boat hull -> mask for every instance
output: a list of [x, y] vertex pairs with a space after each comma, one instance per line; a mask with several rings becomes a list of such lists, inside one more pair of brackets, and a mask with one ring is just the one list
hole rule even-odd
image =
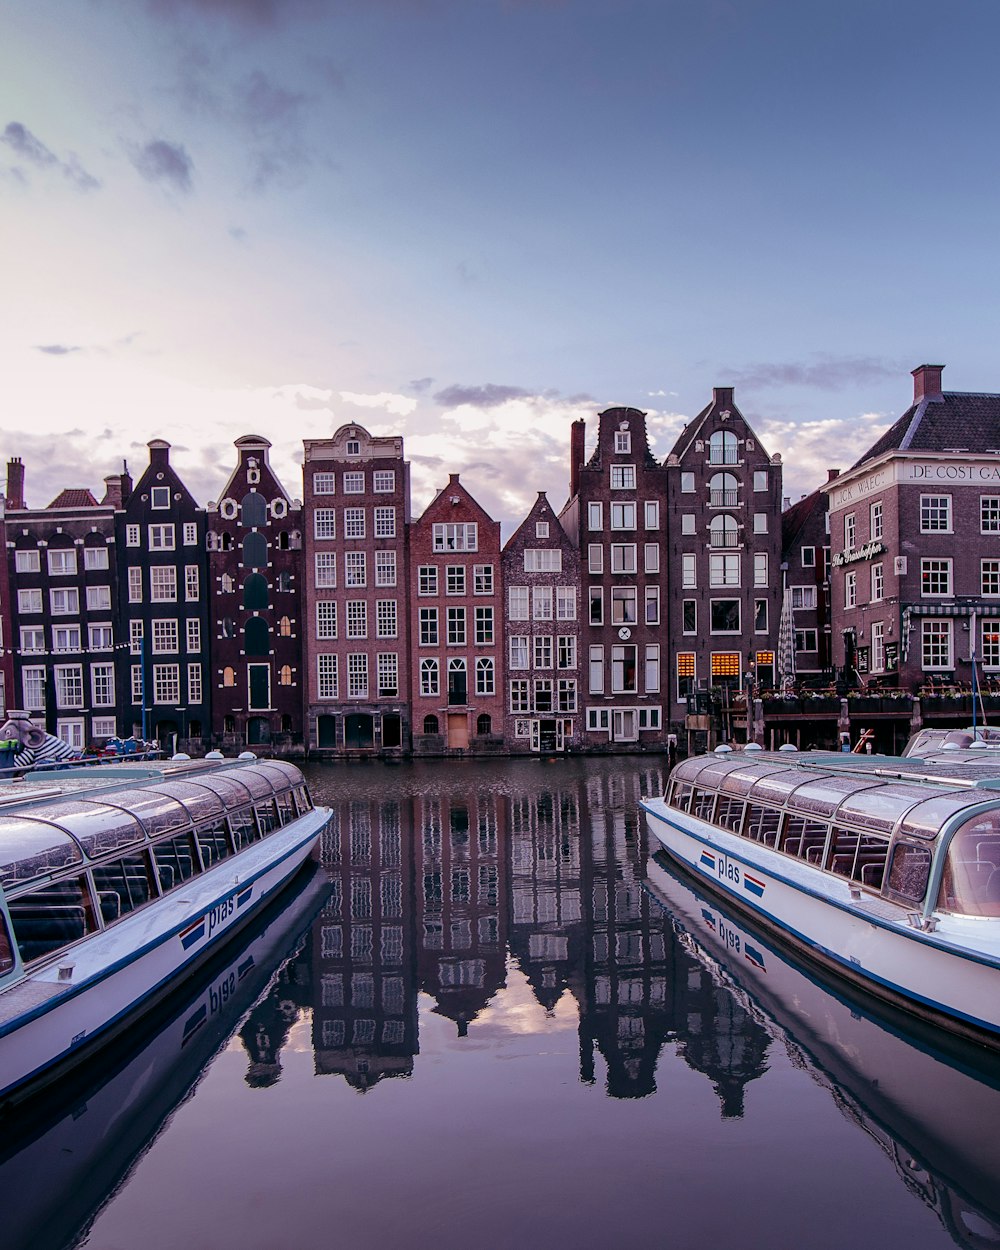
[[874, 896], [852, 897], [852, 884], [670, 808], [660, 799], [643, 802], [649, 830], [670, 856], [687, 868], [697, 879], [779, 933], [816, 962], [910, 1012], [994, 1047], [1000, 1047], [1000, 960], [995, 953], [962, 943], [963, 932], [929, 932], [909, 924], [906, 911]]
[[315, 809], [244, 851], [232, 857], [107, 930], [63, 951], [58, 961], [33, 972], [0, 995], [0, 1102], [16, 1102], [91, 1053], [95, 1047], [128, 1026], [138, 1012], [151, 1006], [212, 955], [294, 876], [313, 852], [329, 816], [325, 809]]

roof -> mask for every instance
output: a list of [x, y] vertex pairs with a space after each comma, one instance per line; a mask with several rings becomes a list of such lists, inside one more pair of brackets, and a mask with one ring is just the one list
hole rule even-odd
[[99, 507], [99, 503], [89, 489], [83, 488], [70, 488], [62, 490], [48, 506], [49, 509], [62, 508]]
[[940, 395], [927, 398], [912, 406], [852, 465], [853, 469], [890, 451], [963, 452], [978, 453], [1000, 451], [1000, 394], [945, 392]]
[[805, 496], [782, 512], [782, 543], [783, 551], [788, 550], [794, 543], [799, 534], [805, 530], [809, 522], [817, 512], [823, 514], [827, 511], [828, 498], [822, 490], [818, 489]]

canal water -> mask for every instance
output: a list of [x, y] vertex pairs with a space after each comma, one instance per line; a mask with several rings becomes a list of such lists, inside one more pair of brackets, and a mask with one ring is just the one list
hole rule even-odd
[[823, 1248], [1000, 1246], [1000, 1072], [995, 1062], [817, 979], [767, 938], [650, 854], [638, 801], [663, 787], [662, 761], [636, 758], [305, 766], [314, 795], [335, 813], [322, 847], [323, 863], [154, 1017], [88, 1069], [5, 1121], [0, 1146], [4, 1250], [226, 1250], [515, 1247]]

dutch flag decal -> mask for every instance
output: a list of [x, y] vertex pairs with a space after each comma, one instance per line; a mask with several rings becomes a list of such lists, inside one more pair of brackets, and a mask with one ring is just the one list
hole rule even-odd
[[763, 895], [766, 887], [766, 883], [752, 876], [748, 873], [744, 872], [743, 877], [744, 888], [760, 899]]
[[748, 943], [745, 943], [744, 948], [745, 958], [754, 966], [763, 971], [766, 971], [763, 954], [757, 950]]
[[700, 858], [700, 865], [708, 869], [710, 872], [715, 873], [716, 869], [716, 861], [715, 856], [706, 850], [702, 850]]
[[180, 932], [180, 939], [184, 950], [188, 949], [196, 943], [204, 938], [205, 934], [205, 917], [203, 916], [199, 919]]

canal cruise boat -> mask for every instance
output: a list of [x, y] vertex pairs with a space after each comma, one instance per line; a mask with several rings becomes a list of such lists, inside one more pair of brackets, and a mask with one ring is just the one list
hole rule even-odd
[[29, 775], [0, 787], [0, 1102], [14, 1101], [93, 1050], [97, 1043], [126, 1027], [138, 1011], [167, 994], [196, 965], [212, 954], [296, 873], [313, 852], [331, 813], [313, 804], [300, 770], [285, 761], [258, 761], [252, 756], [233, 761], [189, 759]]
[[674, 860], [820, 963], [911, 1012], [992, 1045], [1000, 1047], [1000, 762], [992, 769], [950, 760], [751, 750], [687, 758], [671, 771], [663, 797], [643, 801], [650, 831]]

